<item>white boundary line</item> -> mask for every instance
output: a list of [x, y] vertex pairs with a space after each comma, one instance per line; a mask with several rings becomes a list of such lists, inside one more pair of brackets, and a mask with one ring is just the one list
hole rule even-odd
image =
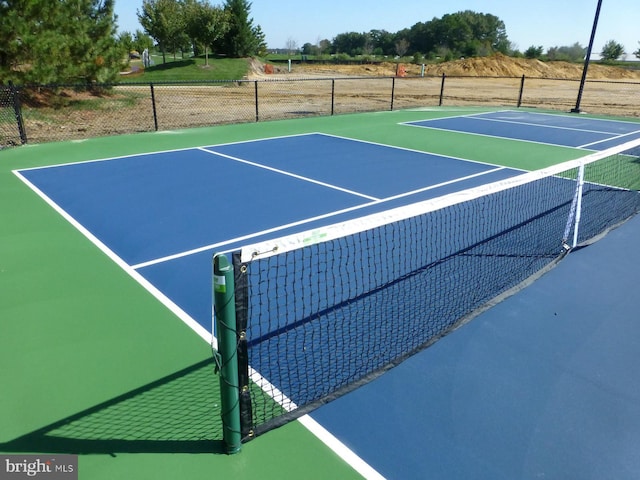
[[[191, 147], [182, 149], [170, 150], [159, 152], [145, 153], [84, 162], [72, 162], [50, 166], [21, 169], [12, 171], [21, 181], [31, 189], [51, 207], [88, 239], [101, 251], [164, 305], [182, 321], [213, 347], [217, 349], [217, 340], [198, 323], [152, 284], [136, 271], [142, 264], [135, 267], [131, 267], [61, 207], [20, 173], [24, 171], [100, 161], [112, 160], [157, 153], [191, 150], [196, 148]], [[381, 480], [385, 478], [364, 461], [350, 449], [307, 414], [297, 420], [323, 443], [365, 478], [373, 480]], [[252, 369], [251, 377], [258, 385], [264, 385], [267, 381], [257, 372]], [[283, 394], [278, 391], [284, 405], [291, 408], [294, 404]], [[505, 168], [501, 167], [474, 175], [480, 175]], [[397, 198], [411, 194], [410, 192], [397, 196]], [[377, 144], [393, 148], [401, 148], [381, 144]], [[250, 141], [270, 140], [269, 138]], [[355, 141], [360, 140], [337, 137]], [[438, 187], [431, 186], [421, 190]], [[515, 177], [519, 179], [527, 174]], [[380, 199], [371, 203], [380, 203]], [[508, 184], [513, 183], [508, 181], [502, 181]], [[285, 136], [272, 138], [288, 138]], [[426, 201], [419, 204], [428, 203], [432, 201]], [[250, 143], [248, 142], [234, 142], [238, 143]]]
[[582, 145], [576, 148], [585, 148], [602, 143], [605, 143], [611, 141], [615, 141], [630, 135], [636, 135], [640, 134], [640, 130], [638, 130], [638, 131], [621, 134], [607, 139], [594, 142]]
[[476, 116], [470, 116], [466, 118], [470, 118], [479, 121], [513, 124], [514, 125], [522, 125], [532, 127], [536, 127], [559, 130], [564, 130], [580, 132], [603, 134], [604, 135], [617, 135], [619, 132], [612, 132], [569, 127], [556, 125], [548, 125], [526, 122], [519, 122], [514, 120], [510, 120], [494, 118], [488, 118]]
[[[21, 171], [40, 169], [49, 167], [37, 167], [12, 171], [21, 181], [31, 189], [52, 208], [73, 226], [109, 258], [121, 268], [197, 334], [215, 349], [217, 349], [217, 339], [133, 268], [124, 261], [80, 223], [42, 191], [22, 175]], [[344, 462], [366, 478], [374, 480], [380, 480], [385, 479], [380, 474], [334, 436], [309, 416], [306, 415], [297, 420], [306, 428], [321, 442], [340, 457]], [[268, 382], [259, 373], [252, 369], [251, 377], [259, 386], [263, 386]], [[290, 409], [295, 405], [283, 394], [274, 388], [282, 398], [280, 404]], [[71, 162], [63, 165], [72, 165], [78, 163], [87, 163], [101, 160], [93, 160], [86, 162]], [[124, 158], [138, 155], [131, 155], [109, 159]], [[173, 151], [189, 150], [193, 148], [172, 150]]]
[[211, 155], [219, 156], [233, 161], [287, 176], [332, 189], [374, 201], [379, 200], [378, 198], [358, 192], [350, 190], [334, 185], [307, 177], [295, 174], [290, 172], [247, 160], [214, 151], [215, 150], [207, 150], [211, 147], [199, 147], [198, 150], [205, 152]]
[[[427, 156], [436, 157], [444, 159], [451, 159], [465, 162], [491, 166], [498, 166], [504, 168], [512, 168], [496, 164], [470, 159], [425, 151], [410, 148], [387, 144], [377, 142], [346, 137], [334, 134], [319, 133], [319, 135], [336, 138], [349, 141], [363, 143], [397, 150], [401, 150], [421, 154]], [[416, 126], [414, 125], [409, 125], [408, 122], [404, 122], [399, 125]], [[448, 118], [456, 118], [454, 117], [445, 117]], [[460, 117], [466, 117], [465, 115]]]
[[[294, 134], [248, 140], [242, 140], [234, 142], [230, 142], [211, 145], [188, 147], [147, 152], [138, 153], [112, 157], [105, 157], [96, 159], [80, 161], [75, 161], [41, 166], [16, 169], [14, 172], [19, 171], [43, 170], [45, 169], [101, 162], [116, 160], [120, 160], [137, 157], [179, 152], [233, 145], [258, 142], [262, 141], [312, 135], [318, 134], [323, 135], [317, 132], [310, 132], [308, 133]], [[33, 148], [39, 146], [36, 144], [29, 144], [24, 148]]]
[[495, 182], [408, 205], [377, 213], [321, 228], [289, 235], [277, 239], [265, 241], [243, 247], [241, 251], [241, 259], [243, 263], [272, 256], [297, 249], [317, 243], [322, 243], [369, 229], [374, 225], [384, 225], [421, 215], [484, 196], [488, 193], [494, 193], [509, 189], [539, 179], [551, 176], [623, 152], [628, 149], [637, 147], [634, 140], [609, 149], [598, 152], [576, 159]]
[[[215, 349], [217, 349], [217, 339], [184, 311], [134, 269], [130, 266], [49, 197], [32, 183], [17, 170], [13, 170], [14, 174], [51, 207], [81, 233], [109, 258], [114, 262], [166, 307], [203, 339]], [[309, 416], [305, 415], [297, 420], [321, 442], [340, 457], [343, 461], [367, 479], [378, 480], [385, 479], [380, 474], [334, 436]], [[290, 411], [295, 404], [278, 390], [274, 388], [281, 397], [279, 402], [277, 398], [273, 399]], [[267, 381], [251, 368], [251, 379], [262, 388], [266, 385]]]
[[[627, 120], [611, 119], [607, 118], [591, 117], [578, 117], [574, 114], [563, 113], [561, 112], [556, 113], [540, 112], [534, 112], [527, 110], [523, 110], [522, 112], [518, 112], [517, 110], [508, 109], [506, 110], [483, 112], [486, 114], [506, 112], [519, 113], [525, 113], [529, 115], [536, 116], [545, 116], [571, 118], [581, 118], [587, 121], [601, 121], [613, 123], [621, 123], [631, 125], [636, 125], [640, 129], [640, 122], [632, 122]], [[478, 115], [484, 114], [482, 113], [478, 113]]]
[[[419, 120], [415, 120], [399, 123], [405, 126], [414, 127], [480, 136], [499, 139], [553, 146], [564, 148], [581, 149], [595, 151], [587, 147], [611, 141], [614, 141], [627, 136], [640, 134], [640, 123], [619, 120], [599, 118], [586, 118], [585, 121], [618, 123], [637, 126], [638, 130], [616, 135], [616, 132], [607, 132], [559, 126], [540, 124], [499, 119], [485, 118], [480, 116], [485, 115], [499, 113], [519, 113], [513, 110], [501, 110], [499, 111], [481, 112], [462, 115], [457, 115], [439, 118]], [[416, 123], [429, 122], [456, 118], [470, 118], [472, 119], [526, 125], [569, 130], [606, 134], [612, 135], [611, 137], [582, 145], [578, 146], [563, 145], [529, 140], [463, 131], [423, 125], [416, 125]], [[530, 112], [526, 111], [525, 113], [532, 116], [546, 116], [566, 118], [574, 118], [568, 115], [534, 112]]]
[[13, 173], [40, 197], [52, 208], [88, 239], [100, 250], [142, 286], [203, 339], [211, 344], [213, 340], [211, 334], [152, 284], [130, 266], [81, 224], [18, 171], [14, 169]]
[[452, 184], [507, 169], [507, 167], [502, 167], [498, 166], [493, 169], [462, 177], [421, 188], [413, 191], [407, 192], [383, 199], [381, 199], [332, 212], [283, 225], [269, 229], [253, 233], [225, 241], [203, 246], [193, 249], [140, 263], [131, 267], [136, 270], [158, 264], [210, 250], [235, 244], [254, 238], [284, 230], [316, 221], [336, 216], [342, 214], [370, 207], [379, 204], [395, 200]]
[[342, 442], [311, 417], [308, 415], [304, 415], [297, 420], [340, 457], [344, 461], [354, 469], [367, 480], [384, 480], [385, 478], [357, 455]]
[[[467, 135], [477, 136], [515, 142], [528, 143], [551, 146], [562, 148], [577, 149], [577, 147], [566, 145], [561, 145], [550, 143], [530, 140], [507, 137], [471, 132], [460, 130], [454, 130], [445, 128], [419, 125], [414, 124], [422, 121], [427, 122], [431, 120], [415, 120], [417, 121], [403, 122], [402, 125], [415, 128], [419, 128], [435, 130]], [[454, 117], [447, 117], [447, 119], [452, 118], [456, 118]]]

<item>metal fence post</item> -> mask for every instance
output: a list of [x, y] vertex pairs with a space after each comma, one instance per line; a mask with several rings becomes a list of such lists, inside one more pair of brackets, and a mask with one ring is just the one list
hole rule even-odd
[[158, 125], [157, 110], [156, 106], [155, 95], [154, 84], [150, 83], [151, 98], [152, 102], [152, 106], [154, 121], [154, 125], [155, 131], [158, 131]]
[[525, 76], [523, 73], [521, 80], [519, 95], [517, 105], [518, 109], [519, 108], [521, 107], [523, 95], [525, 80]]
[[442, 106], [443, 102], [444, 89], [445, 83], [446, 74], [444, 73], [443, 72], [442, 77], [441, 86], [439, 102], [439, 106]]
[[334, 115], [335, 101], [335, 79], [332, 79], [331, 99], [331, 113], [332, 117]]
[[395, 86], [395, 82], [396, 78], [394, 77], [392, 77], [392, 81], [391, 98], [391, 102], [390, 109], [392, 112], [394, 108], [394, 104]]
[[12, 100], [13, 108], [18, 130], [19, 132], [21, 142], [23, 145], [27, 143], [27, 138], [26, 131], [24, 125], [19, 96], [20, 92], [18, 88], [15, 87], [12, 81], [9, 81], [9, 89]]
[[259, 105], [258, 86], [258, 81], [256, 80], [254, 81], [255, 89], [255, 114], [256, 122], [260, 121], [259, 120]]

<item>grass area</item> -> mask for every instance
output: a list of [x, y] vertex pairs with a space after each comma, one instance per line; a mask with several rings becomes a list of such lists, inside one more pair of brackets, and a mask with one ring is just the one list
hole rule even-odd
[[222, 59], [210, 57], [207, 65], [204, 56], [185, 58], [167, 56], [164, 64], [161, 55], [153, 55], [152, 59], [154, 63], [151, 67], [144, 69], [140, 60], [130, 62], [132, 73], [122, 76], [121, 82], [133, 81], [158, 82], [193, 81], [228, 80], [238, 80], [246, 76], [249, 68], [247, 59], [226, 58]]

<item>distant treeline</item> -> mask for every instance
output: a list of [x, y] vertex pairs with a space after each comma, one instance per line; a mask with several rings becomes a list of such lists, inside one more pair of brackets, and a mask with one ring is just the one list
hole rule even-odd
[[[419, 22], [412, 26], [394, 33], [383, 30], [372, 30], [366, 33], [350, 32], [339, 34], [331, 40], [321, 40], [317, 44], [305, 43], [301, 48], [301, 53], [307, 55], [343, 54], [354, 57], [360, 55], [391, 56], [411, 56], [418, 55], [428, 58], [453, 58], [463, 56], [481, 56], [497, 53], [509, 54], [511, 45], [507, 36], [504, 22], [494, 15], [475, 12], [469, 10], [450, 14], [424, 22]], [[291, 52], [299, 50], [296, 43], [290, 39], [285, 49]]]

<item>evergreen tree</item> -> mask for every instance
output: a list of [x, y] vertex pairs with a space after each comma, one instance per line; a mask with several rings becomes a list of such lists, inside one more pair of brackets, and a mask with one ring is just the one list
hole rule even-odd
[[82, 81], [87, 83], [115, 81], [125, 54], [116, 39], [116, 22], [113, 0], [60, 0], [55, 2], [44, 0], [2, 0], [0, 4], [0, 77], [20, 83], [61, 83]]
[[217, 43], [218, 51], [232, 57], [238, 58], [250, 56], [256, 54], [264, 43], [264, 38], [261, 30], [253, 25], [253, 20], [249, 15], [251, 3], [246, 0], [226, 0], [224, 8], [229, 14], [229, 29], [225, 36]]
[[260, 25], [256, 25], [252, 30], [254, 38], [254, 51], [253, 53], [259, 56], [265, 56], [267, 53], [267, 49], [266, 36], [262, 30]]

